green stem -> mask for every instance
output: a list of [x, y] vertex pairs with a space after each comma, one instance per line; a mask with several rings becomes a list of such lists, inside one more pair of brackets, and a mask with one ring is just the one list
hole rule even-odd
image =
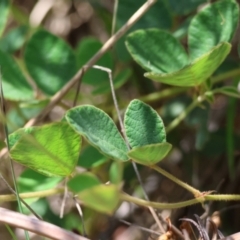
[[215, 194], [211, 195], [208, 195], [204, 196], [205, 200], [208, 201], [240, 201], [240, 195], [228, 194]]
[[[50, 196], [57, 194], [62, 193], [64, 192], [64, 188], [55, 188], [47, 190], [46, 190], [34, 192], [24, 193], [20, 193], [19, 195], [22, 199], [33, 198], [40, 198]], [[0, 195], [0, 203], [3, 202], [17, 201], [16, 200], [16, 196], [13, 194], [10, 194], [6, 195]]]
[[176, 127], [177, 127], [182, 120], [196, 107], [202, 102], [206, 99], [205, 98], [204, 96], [200, 96], [196, 98], [182, 113], [176, 118], [166, 127], [166, 131], [167, 133], [171, 131]]
[[12, 229], [6, 224], [5, 225], [5, 226], [7, 230], [11, 236], [13, 240], [17, 240], [17, 239]]
[[161, 91], [155, 92], [139, 98], [139, 100], [146, 102], [154, 102], [164, 98], [171, 97], [171, 96], [179, 94], [184, 92], [188, 90], [190, 88], [171, 87], [173, 88], [168, 88]]
[[184, 188], [190, 192], [195, 196], [199, 196], [201, 193], [200, 191], [194, 188], [186, 183], [182, 182], [182, 181], [166, 171], [159, 167], [159, 166], [154, 165], [150, 167], [163, 175], [177, 184]]
[[126, 201], [129, 202], [134, 203], [137, 205], [147, 207], [152, 207], [156, 209], [173, 209], [180, 208], [203, 202], [202, 201], [202, 198], [197, 199], [193, 199], [185, 201], [174, 203], [163, 203], [147, 201], [142, 199], [136, 198], [126, 194], [121, 194], [120, 197], [122, 201]]
[[125, 201], [137, 204], [137, 205], [147, 207], [152, 207], [156, 209], [175, 209], [184, 207], [192, 205], [199, 203], [202, 203], [206, 201], [231, 201], [239, 201], [240, 199], [240, 195], [208, 195], [193, 199], [185, 201], [174, 203], [166, 203], [152, 202], [133, 197], [129, 195], [125, 194], [121, 194], [120, 197], [122, 201]]
[[232, 70], [225, 73], [220, 74], [211, 78], [212, 85], [213, 84], [215, 84], [229, 78], [234, 78], [238, 76], [240, 76], [240, 69], [238, 68], [233, 70]]
[[[159, 209], [173, 209], [180, 208], [188, 206], [199, 203], [203, 203], [205, 201], [240, 201], [240, 195], [226, 194], [224, 194], [204, 195], [204, 193], [200, 195], [197, 198], [185, 201], [174, 203], [165, 203], [153, 202], [133, 197], [124, 193], [122, 193], [119, 198], [123, 201], [131, 202], [141, 206], [147, 207], [151, 207]], [[52, 189], [34, 192], [24, 193], [19, 194], [21, 198], [25, 199], [30, 198], [38, 198], [51, 196], [57, 194], [62, 193], [64, 192], [64, 188], [54, 188]], [[0, 195], [0, 202], [3, 202], [16, 201], [16, 196], [12, 194], [8, 194], [10, 195]]]

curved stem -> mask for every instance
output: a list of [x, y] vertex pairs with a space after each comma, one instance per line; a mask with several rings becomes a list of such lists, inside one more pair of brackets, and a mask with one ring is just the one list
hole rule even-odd
[[182, 181], [166, 171], [158, 166], [154, 165], [150, 167], [163, 175], [177, 184], [184, 188], [190, 192], [195, 196], [199, 196], [201, 193], [200, 191], [191, 186], [186, 183], [182, 182]]
[[[207, 194], [203, 194], [198, 197], [194, 199], [189, 200], [175, 203], [165, 203], [153, 202], [136, 198], [124, 193], [120, 194], [120, 200], [134, 203], [141, 206], [147, 207], [151, 207], [159, 209], [170, 209], [181, 208], [187, 206], [194, 205], [192, 204], [202, 203], [206, 201], [240, 201], [240, 195], [228, 194], [212, 194], [214, 195]], [[52, 189], [35, 192], [23, 193], [20, 194], [20, 197], [24, 199], [31, 198], [38, 198], [45, 197], [57, 194], [62, 193], [64, 192], [64, 188], [54, 188]], [[15, 201], [16, 201], [16, 197], [13, 193], [8, 195], [0, 195], [0, 202]]]
[[180, 115], [176, 118], [166, 127], [166, 131], [167, 133], [169, 132], [179, 125], [179, 124], [190, 112], [202, 102], [206, 99], [204, 98], [206, 97], [200, 96], [194, 100]]
[[120, 195], [121, 200], [129, 202], [134, 203], [140, 206], [148, 207], [150, 206], [157, 209], [175, 209], [184, 207], [192, 205], [199, 203], [202, 203], [206, 201], [239, 201], [240, 199], [240, 195], [233, 195], [229, 194], [223, 195], [219, 194], [211, 195], [207, 195], [203, 196], [193, 199], [185, 201], [174, 203], [166, 203], [152, 202], [137, 198], [131, 196], [124, 193]]
[[211, 82], [214, 84], [215, 84], [229, 78], [233, 78], [239, 76], [240, 76], [240, 69], [238, 68], [233, 70], [232, 70], [222, 74], [220, 74], [211, 78]]
[[139, 100], [150, 103], [150, 102], [154, 102], [164, 98], [171, 97], [171, 96], [180, 94], [185, 92], [190, 88], [186, 88], [182, 87], [183, 88], [177, 87], [171, 87], [173, 88], [168, 88], [161, 91], [156, 91], [158, 92], [151, 93], [147, 95], [139, 97]]
[[[55, 188], [47, 190], [46, 190], [34, 192], [24, 193], [20, 193], [19, 195], [22, 199], [33, 198], [38, 198], [50, 196], [57, 194], [62, 193], [64, 192], [64, 188]], [[0, 202], [5, 202], [16, 201], [16, 196], [13, 194], [9, 194], [7, 195], [0, 195]]]
[[204, 197], [203, 199], [202, 197], [189, 200], [175, 203], [165, 203], [153, 202], [141, 199], [125, 194], [121, 194], [120, 197], [122, 201], [125, 201], [137, 204], [138, 205], [146, 207], [152, 207], [156, 209], [173, 209], [180, 208], [203, 202]]

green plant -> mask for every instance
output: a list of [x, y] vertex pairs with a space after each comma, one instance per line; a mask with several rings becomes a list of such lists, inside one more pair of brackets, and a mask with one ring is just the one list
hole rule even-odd
[[[196, 109], [204, 110], [220, 94], [236, 98], [240, 97], [237, 87], [240, 74], [239, 66], [219, 74], [215, 75], [215, 71], [221, 71], [231, 51], [231, 41], [236, 30], [239, 19], [239, 4], [233, 0], [222, 0], [208, 5], [191, 18], [188, 29], [188, 52], [176, 37], [168, 31], [157, 28], [150, 28], [133, 31], [127, 35], [125, 44], [129, 54], [126, 52], [122, 59], [129, 59], [129, 55], [146, 71], [147, 84], [153, 86], [151, 81], [172, 86], [159, 92], [151, 93], [133, 100], [118, 103], [115, 91], [124, 85], [134, 73], [132, 69], [122, 64], [113, 73], [113, 82], [111, 70], [114, 66], [114, 57], [109, 52], [99, 53], [92, 58], [92, 53], [97, 51], [103, 46], [97, 39], [87, 38], [80, 42], [75, 51], [60, 38], [43, 29], [30, 29], [23, 25], [4, 37], [0, 43], [0, 63], [2, 71], [2, 80], [5, 100], [14, 102], [13, 107], [2, 120], [7, 123], [11, 133], [8, 137], [10, 158], [28, 168], [18, 177], [18, 182], [21, 198], [32, 204], [41, 198], [69, 191], [85, 206], [102, 213], [113, 214], [122, 201], [128, 201], [146, 207], [161, 209], [174, 209], [208, 201], [240, 201], [240, 195], [216, 194], [210, 189], [203, 192], [185, 183], [160, 167], [158, 163], [168, 156], [174, 145], [168, 142], [168, 134], [172, 131]], [[124, 169], [128, 162], [142, 165], [160, 173], [193, 194], [194, 199], [173, 203], [162, 203], [144, 200], [128, 195], [123, 191]], [[189, 103], [178, 116], [172, 118], [165, 128], [163, 121], [158, 112], [146, 102], [150, 103], [163, 98], [171, 97], [182, 93], [187, 93]], [[69, 107], [61, 100], [65, 94], [68, 101], [76, 102], [78, 92], [70, 88], [78, 81], [92, 87], [92, 94], [101, 95], [112, 93], [111, 107], [91, 104]], [[235, 104], [233, 100], [230, 104], [228, 135], [229, 173], [234, 177], [234, 164], [232, 160], [233, 142], [230, 135], [233, 131], [234, 110]], [[35, 126], [31, 126], [45, 117], [56, 104], [64, 108], [65, 112], [61, 121]], [[20, 64], [9, 54], [22, 48], [23, 41], [16, 45], [6, 45], [6, 39], [15, 34], [29, 38], [24, 47], [23, 58], [19, 60]], [[199, 148], [203, 146], [206, 136], [206, 122], [199, 117], [200, 129], [198, 138]], [[10, 6], [9, 1], [4, 1], [5, 14], [0, 22], [0, 32], [3, 31]], [[109, 165], [109, 174], [101, 178], [99, 169], [104, 163]], [[0, 201], [15, 201], [16, 195], [0, 195]], [[218, 84], [230, 77], [236, 79], [232, 86]], [[102, 49], [109, 49], [115, 41], [113, 36]], [[122, 28], [114, 36], [119, 39], [128, 29]], [[97, 170], [78, 174], [77, 166], [83, 167], [87, 170]], [[176, 11], [189, 12], [194, 7], [193, 3], [185, 9]], [[118, 105], [125, 110], [123, 122]], [[61, 180], [66, 180], [66, 188], [59, 186]], [[38, 88], [38, 94], [32, 89], [31, 83]], [[78, 156], [83, 151], [86, 160]], [[118, 7], [123, 7], [127, 4], [123, 1]], [[116, 127], [115, 122], [119, 122], [120, 130]], [[168, 8], [162, 0], [159, 4]], [[167, 24], [155, 27], [167, 28]], [[118, 45], [116, 52], [123, 47]], [[95, 63], [105, 67], [93, 66]], [[174, 5], [174, 1], [170, 1], [169, 5]], [[27, 75], [32, 79], [30, 84]], [[97, 67], [106, 71], [101, 71]], [[18, 120], [14, 119], [18, 115]], [[23, 126], [28, 121], [27, 126]]]

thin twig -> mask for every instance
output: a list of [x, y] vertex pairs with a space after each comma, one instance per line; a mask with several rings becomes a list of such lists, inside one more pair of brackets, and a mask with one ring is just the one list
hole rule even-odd
[[60, 218], [63, 218], [64, 212], [64, 210], [68, 194], [67, 182], [65, 179], [64, 186], [64, 192], [62, 201], [60, 211]]
[[205, 97], [204, 96], [200, 96], [194, 100], [182, 113], [169, 124], [166, 128], [166, 132], [168, 133], [173, 130], [176, 126], [178, 126], [181, 121], [185, 119], [188, 114], [196, 107], [205, 100]]
[[158, 232], [150, 229], [148, 229], [144, 227], [142, 227], [138, 225], [128, 222], [124, 220], [118, 220], [121, 222], [129, 226], [133, 226], [143, 231], [148, 232], [152, 234], [158, 235], [158, 236], [162, 234]]
[[[195, 204], [201, 203], [201, 204], [206, 201], [240, 201], [240, 195], [228, 194], [212, 194], [200, 196], [196, 198], [189, 200], [180, 202], [172, 203], [164, 203], [154, 202], [148, 201], [134, 197], [124, 193], [123, 192], [120, 196], [120, 200], [129, 202], [134, 203], [140, 206], [149, 207], [149, 206], [158, 209], [175, 209], [184, 207], [189, 206]], [[25, 199], [30, 198], [40, 198], [54, 195], [59, 194], [64, 192], [64, 188], [53, 188], [51, 189], [39, 191], [34, 192], [22, 193], [19, 194], [21, 198]], [[16, 201], [16, 196], [13, 194], [7, 194], [5, 195], [0, 195], [0, 202], [5, 202]]]
[[120, 126], [125, 139], [126, 142], [127, 140], [124, 129], [124, 125], [122, 120], [120, 111], [118, 105], [117, 100], [114, 89], [113, 81], [112, 77], [112, 73], [111, 69], [104, 67], [96, 65], [92, 66], [93, 68], [101, 70], [107, 72], [109, 77], [110, 86], [112, 94], [114, 105], [117, 113]]
[[[26, 207], [29, 209], [32, 214], [40, 220], [42, 220], [42, 217], [35, 212], [21, 197], [20, 200], [25, 206]], [[17, 194], [14, 190], [8, 183], [4, 178], [0, 172], [0, 177], [11, 192], [16, 196]]]
[[[22, 214], [23, 212], [23, 210], [21, 202], [19, 195], [19, 192], [16, 180], [15, 172], [12, 159], [11, 158], [9, 154], [9, 163], [12, 177], [13, 181], [13, 183], [15, 191], [14, 190], [17, 200], [19, 209]], [[0, 91], [1, 109], [1, 114], [6, 118], [5, 100], [4, 97], [3, 89], [1, 71], [0, 74]], [[5, 133], [7, 149], [8, 153], [10, 152], [10, 146], [9, 139], [8, 134], [9, 136], [7, 123], [5, 120], [3, 124], [4, 128], [4, 133]], [[27, 231], [25, 231], [25, 236], [27, 240], [31, 240], [30, 239], [29, 235]]]
[[119, 4], [118, 0], [115, 0], [114, 3], [113, 18], [112, 23], [111, 36], [114, 34], [116, 26], [117, 13], [118, 7], [118, 2]]
[[83, 234], [86, 238], [87, 236], [86, 230], [84, 222], [83, 213], [80, 205], [76, 197], [73, 197], [73, 198], [75, 202], [76, 207], [80, 216], [82, 224], [82, 225]]
[[83, 66], [81, 73], [80, 78], [79, 76], [79, 81], [77, 81], [76, 93], [73, 103], [73, 107], [76, 106], [77, 101], [79, 94], [82, 81], [83, 76], [85, 71], [84, 72], [84, 68]]
[[[110, 86], [114, 104], [115, 108], [117, 112], [119, 122], [121, 129], [121, 131], [124, 137], [124, 138], [129, 151], [131, 148], [126, 135], [124, 126], [122, 118], [120, 112], [118, 104], [117, 99], [115, 92], [114, 87], [112, 76], [112, 72], [111, 69], [95, 65], [93, 67], [107, 72], [109, 76]], [[137, 165], [136, 163], [132, 161], [132, 165], [133, 167], [139, 183], [142, 189], [145, 199], [149, 201], [149, 198], [144, 188], [144, 185], [142, 179], [138, 170]], [[157, 215], [155, 211], [152, 207], [149, 206], [150, 213], [151, 213], [158, 226], [161, 231], [165, 232], [165, 231], [160, 221], [159, 220]]]
[[180, 186], [184, 188], [190, 192], [196, 197], [201, 195], [201, 192], [198, 190], [177, 178], [168, 172], [156, 165], [154, 165], [150, 167], [163, 175]]
[[149, 211], [150, 211], [157, 225], [162, 233], [165, 233], [166, 232], [159, 219], [155, 211], [152, 207], [149, 207]]

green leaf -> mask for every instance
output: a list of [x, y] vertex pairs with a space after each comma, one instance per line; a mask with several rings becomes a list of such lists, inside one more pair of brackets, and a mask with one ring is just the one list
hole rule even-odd
[[[149, 9], [131, 28], [130, 31], [152, 27], [164, 29], [170, 29], [172, 26], [172, 16], [167, 5], [165, 0], [159, 0], [155, 2], [154, 6]], [[145, 2], [145, 0], [130, 1], [128, 0], [120, 0], [118, 5], [117, 18], [116, 25], [118, 29], [124, 25], [129, 19]], [[116, 51], [118, 60], [124, 62], [130, 62], [131, 58], [127, 51], [125, 45], [124, 47], [124, 42], [125, 36], [124, 36], [115, 44], [114, 49]]]
[[192, 20], [189, 29], [188, 43], [190, 55], [192, 60], [197, 58], [208, 52], [215, 46], [222, 42], [230, 42], [236, 29], [238, 23], [239, 13], [239, 8], [237, 3], [233, 0], [224, 0], [211, 4], [206, 7], [195, 16]]
[[108, 160], [108, 158], [99, 152], [98, 149], [94, 148], [93, 146], [89, 145], [81, 151], [81, 154], [79, 158], [78, 165], [84, 168], [90, 169], [96, 167], [97, 167], [104, 163]]
[[144, 76], [150, 79], [155, 81], [160, 82], [171, 85], [184, 87], [197, 86], [201, 84], [205, 81], [211, 76], [224, 60], [230, 51], [231, 47], [230, 43], [221, 43], [210, 51], [194, 61], [189, 65], [178, 71], [172, 72], [174, 73], [162, 74], [151, 72], [145, 73]]
[[[86, 38], [82, 40], [81, 40], [76, 50], [76, 52], [78, 67], [79, 68], [85, 65], [92, 56], [101, 48], [103, 44], [98, 40], [94, 38]], [[108, 73], [97, 69], [91, 69], [83, 75], [83, 82], [95, 86], [105, 82], [107, 83], [109, 82], [108, 77]], [[109, 52], [107, 52], [97, 61], [95, 65], [97, 65], [112, 69], [113, 67], [113, 61], [112, 57]]]
[[4, 97], [7, 99], [14, 101], [18, 101], [29, 100], [33, 98], [33, 91], [30, 85], [27, 81], [25, 77], [22, 73], [19, 67], [13, 58], [8, 54], [1, 51], [0, 52], [0, 58], [1, 74], [3, 83], [3, 87]]
[[68, 44], [61, 39], [54, 35], [44, 30], [39, 30], [35, 32], [27, 44], [24, 55], [24, 60], [28, 71], [33, 79], [36, 83], [39, 88], [45, 93], [49, 95], [53, 95], [63, 87], [73, 76], [76, 72], [76, 59], [73, 51]]
[[128, 50], [132, 56], [134, 60], [146, 70], [151, 71], [157, 73], [168, 73], [179, 70], [188, 64], [188, 57], [183, 47], [171, 34], [159, 29], [149, 29], [145, 30], [139, 30], [129, 34], [126, 41], [126, 45]]
[[128, 156], [136, 162], [143, 165], [150, 166], [151, 166], [159, 162], [167, 156], [172, 147], [172, 145], [166, 142], [162, 143], [147, 145], [139, 147], [137, 147], [128, 152]]
[[135, 99], [135, 100], [131, 101], [126, 111], [124, 121], [125, 129], [126, 133], [130, 146], [134, 148], [146, 145], [165, 142], [166, 140], [166, 135], [164, 125], [162, 120], [156, 111], [146, 104], [139, 100]]
[[84, 106], [76, 107], [69, 110], [66, 114], [66, 118], [71, 127], [77, 132], [85, 137], [89, 142], [91, 144], [100, 150], [104, 154], [109, 157], [117, 160], [126, 161], [128, 160], [127, 153], [128, 150], [126, 144], [113, 121], [106, 113], [99, 109], [93, 106], [86, 105]]
[[21, 129], [9, 135], [9, 139], [11, 148], [10, 153], [11, 158], [19, 163], [40, 173], [49, 176], [69, 176], [73, 171], [77, 163], [79, 153], [79, 149], [81, 144], [81, 137], [66, 123], [59, 122], [61, 123], [54, 123], [40, 127], [33, 127], [29, 128]]
[[79, 193], [87, 189], [89, 189], [93, 187], [101, 184], [101, 183], [97, 177], [93, 174], [88, 172], [89, 173], [85, 173], [74, 176], [73, 178], [69, 180], [67, 184], [71, 191], [72, 191], [75, 193]]
[[[41, 174], [38, 173], [30, 169], [26, 169], [18, 178], [17, 181], [20, 193], [28, 192], [32, 192], [45, 190], [50, 189], [56, 186], [62, 179], [62, 177], [52, 177], [50, 178]], [[25, 201], [29, 204], [33, 202], [38, 200], [40, 198], [32, 198], [30, 199], [26, 199]]]
[[88, 189], [87, 189], [78, 193], [78, 196], [80, 200], [84, 205], [97, 211], [100, 212], [108, 214], [112, 214], [117, 207], [119, 203], [120, 194], [119, 191], [120, 191], [118, 186], [114, 185], [98, 185]]
[[8, 0], [1, 0], [0, 3], [0, 13], [1, 11], [0, 20], [0, 36], [1, 36], [4, 30], [5, 26], [7, 22], [8, 15], [10, 7], [10, 1]]
[[225, 87], [218, 88], [213, 90], [214, 95], [215, 94], [218, 93], [226, 95], [231, 97], [240, 98], [240, 94], [237, 88], [238, 87], [228, 86], [223, 86]]
[[25, 41], [29, 28], [26, 26], [21, 26], [17, 27], [8, 32], [0, 41], [0, 49], [4, 52], [12, 53], [20, 49], [23, 45]]

